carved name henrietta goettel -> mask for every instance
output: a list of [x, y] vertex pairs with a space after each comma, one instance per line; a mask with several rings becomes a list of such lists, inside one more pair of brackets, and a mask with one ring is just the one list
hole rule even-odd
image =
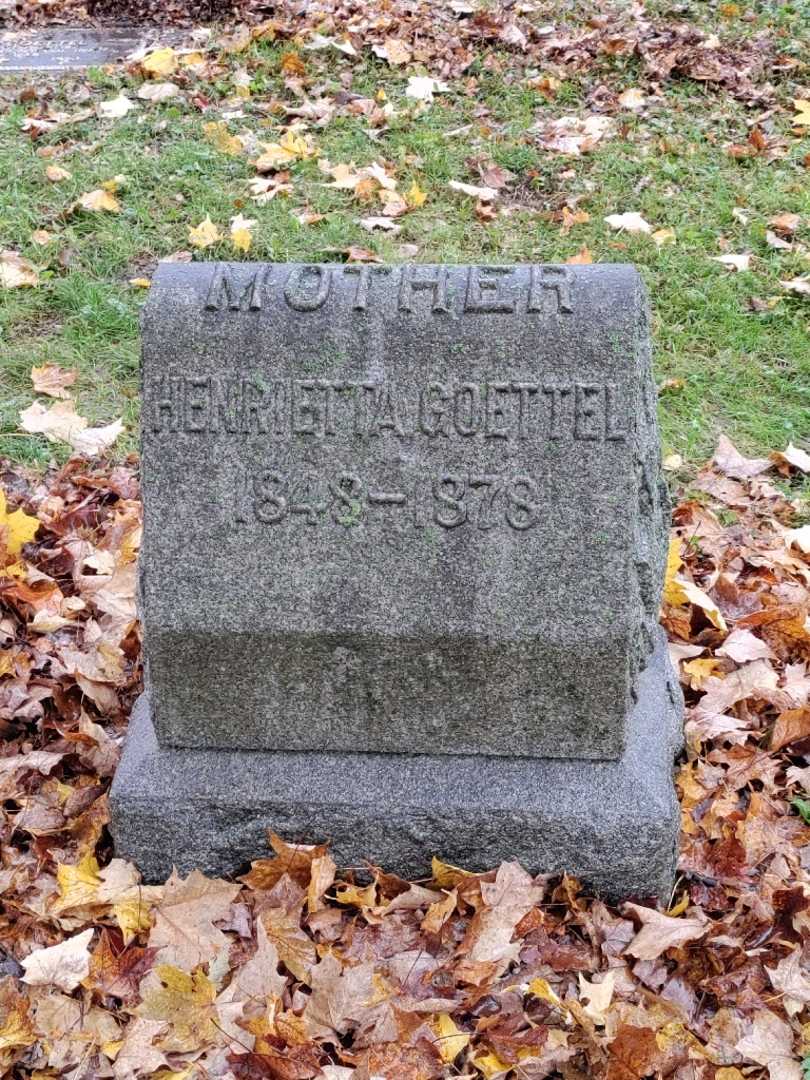
[[626, 266], [424, 266], [253, 264], [162, 264], [143, 316], [143, 454], [145, 527], [141, 596], [154, 720], [161, 742], [189, 746], [617, 758], [635, 681], [651, 646], [660, 588], [665, 540], [645, 295], [637, 272]]

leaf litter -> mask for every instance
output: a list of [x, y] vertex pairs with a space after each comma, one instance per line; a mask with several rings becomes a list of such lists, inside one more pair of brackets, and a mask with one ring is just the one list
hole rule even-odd
[[[801, 1080], [801, 1062], [810, 1056], [810, 956], [810, 547], [793, 542], [806, 509], [783, 489], [810, 464], [797, 448], [750, 460], [723, 438], [713, 459], [693, 476], [674, 512], [670, 561], [662, 617], [687, 700], [686, 749], [676, 774], [683, 826], [678, 884], [659, 910], [641, 896], [615, 907], [595, 899], [572, 877], [533, 876], [512, 861], [481, 874], [434, 860], [426, 879], [411, 883], [371, 863], [363, 870], [336, 867], [326, 845], [301, 846], [269, 832], [270, 851], [235, 881], [175, 873], [163, 885], [144, 885], [136, 867], [111, 855], [106, 794], [143, 676], [134, 595], [141, 515], [135, 459], [113, 466], [78, 457], [41, 475], [4, 463], [0, 520], [0, 720], [4, 736], [0, 773], [4, 799], [0, 938], [0, 1064], [11, 1077], [209, 1077], [290, 1080], [426, 1080], [456, 1076], [487, 1080], [671, 1077], [675, 1080]], [[60, 391], [69, 372], [36, 374]]]

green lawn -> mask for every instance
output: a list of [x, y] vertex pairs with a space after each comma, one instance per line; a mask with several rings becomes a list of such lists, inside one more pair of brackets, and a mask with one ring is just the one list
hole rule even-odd
[[[33, 401], [30, 366], [51, 362], [78, 369], [78, 410], [98, 424], [123, 416], [129, 433], [116, 444], [116, 454], [136, 447], [138, 411], [138, 309], [146, 293], [129, 279], [149, 277], [158, 259], [191, 247], [187, 230], [209, 214], [227, 238], [194, 258], [341, 260], [350, 244], [370, 248], [386, 261], [564, 261], [586, 246], [594, 261], [633, 261], [645, 276], [653, 303], [656, 376], [666, 387], [659, 397], [664, 448], [696, 463], [709, 454], [720, 430], [748, 453], [783, 448], [789, 440], [807, 447], [810, 429], [810, 297], [785, 293], [779, 281], [810, 273], [810, 130], [791, 129], [791, 97], [800, 96], [787, 76], [773, 75], [779, 106], [766, 121], [767, 138], [780, 155], [735, 159], [725, 145], [745, 142], [756, 111], [706, 84], [682, 79], [665, 82], [641, 113], [621, 110], [613, 117], [617, 132], [580, 158], [543, 150], [536, 130], [558, 116], [592, 114], [587, 97], [600, 80], [616, 90], [639, 86], [649, 93], [635, 60], [612, 58], [600, 72], [565, 77], [553, 99], [530, 87], [507, 53], [477, 61], [420, 115], [403, 95], [411, 69], [394, 69], [368, 52], [350, 59], [332, 50], [301, 53], [313, 91], [332, 97], [350, 69], [352, 93], [390, 101], [396, 113], [380, 132], [360, 116], [336, 115], [327, 125], [308, 129], [321, 158], [337, 163], [386, 162], [404, 194], [414, 182], [428, 196], [423, 206], [398, 219], [399, 235], [363, 231], [359, 218], [380, 212], [379, 203], [360, 204], [351, 192], [330, 188], [314, 157], [291, 167], [293, 193], [260, 206], [249, 197], [255, 154], [226, 155], [204, 137], [203, 126], [238, 108], [244, 115], [224, 121], [231, 133], [254, 132], [259, 141], [277, 141], [287, 121], [280, 106], [301, 104], [284, 82], [280, 64], [292, 46], [259, 43], [227, 61], [211, 80], [193, 80], [180, 98], [161, 104], [145, 102], [121, 120], [90, 119], [56, 127], [33, 140], [20, 126], [38, 103], [18, 98], [31, 79], [0, 83], [8, 107], [0, 120], [0, 246], [17, 250], [41, 269], [39, 287], [0, 291], [0, 455], [42, 463], [56, 452], [43, 438], [19, 433], [19, 412]], [[71, 113], [114, 97], [122, 86], [134, 100], [141, 76], [110, 70], [33, 83], [52, 109]], [[513, 174], [496, 205], [500, 211], [492, 222], [476, 219], [475, 200], [449, 189], [448, 180], [479, 184], [478, 160], [491, 160]], [[68, 212], [78, 196], [121, 174], [120, 213]], [[676, 242], [658, 246], [650, 236], [613, 232], [604, 215], [636, 210], [656, 229], [673, 228]], [[765, 240], [768, 218], [788, 211], [802, 216], [791, 250], [773, 249]], [[238, 211], [257, 221], [250, 255], [238, 256], [227, 237], [228, 222]], [[749, 272], [732, 272], [710, 258], [724, 252], [753, 254]], [[249, 72], [251, 96], [235, 103], [233, 73], [238, 66]], [[564, 235], [560, 214], [565, 205], [590, 216]], [[44, 176], [48, 163], [69, 169], [71, 178], [54, 184]], [[305, 208], [324, 217], [317, 224], [300, 225], [295, 215]], [[30, 236], [42, 228], [53, 235], [48, 246], [38, 246]], [[196, 95], [211, 102], [204, 112], [189, 99]], [[55, 157], [40, 156], [47, 146], [57, 147]]]

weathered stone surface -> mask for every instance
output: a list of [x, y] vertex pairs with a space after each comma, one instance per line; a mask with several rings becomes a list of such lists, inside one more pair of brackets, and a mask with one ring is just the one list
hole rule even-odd
[[230, 873], [266, 852], [266, 829], [272, 828], [287, 839], [313, 842], [332, 839], [332, 855], [340, 865], [361, 865], [369, 859], [401, 874], [421, 876], [428, 872], [433, 853], [469, 869], [487, 869], [506, 858], [516, 858], [533, 871], [566, 869], [605, 895], [668, 896], [674, 873], [679, 820], [672, 780], [672, 758], [679, 746], [682, 702], [661, 639], [638, 684], [638, 701], [629, 715], [627, 746], [620, 762], [534, 761], [523, 758], [292, 752], [252, 752], [158, 748], [144, 695], [132, 719], [126, 751], [111, 792], [116, 853], [136, 861], [150, 880], [164, 880], [174, 864], [184, 873], [196, 866], [214, 874]]
[[[359, 822], [400, 767], [440, 799], [470, 784], [496, 803], [501, 794], [473, 776], [515, 776], [535, 790], [534, 776], [559, 780], [552, 802], [582, 791], [577, 768], [490, 762], [367, 758], [378, 785], [364, 783], [358, 752], [619, 759], [634, 687], [652, 645], [666, 543], [644, 287], [631, 267], [429, 267], [163, 264], [155, 277], [143, 321], [143, 452], [145, 527], [141, 588], [153, 721], [162, 745], [321, 752], [321, 757], [289, 757], [301, 771], [288, 821], [306, 831], [305, 789], [326, 762], [342, 762], [357, 803], [345, 819]], [[434, 823], [447, 820], [435, 842], [467, 820], [470, 840], [482, 831], [480, 813], [425, 811], [424, 852]], [[185, 758], [167, 753], [155, 760], [155, 784], [169, 770], [186, 780]], [[202, 755], [211, 783], [226, 773], [241, 756]], [[533, 812], [506, 801], [501, 816], [525, 827], [534, 844]], [[264, 814], [281, 789], [257, 778], [257, 815]], [[335, 835], [324, 790], [312, 827]], [[175, 799], [165, 816], [188, 814]], [[388, 809], [374, 808], [380, 831]]]

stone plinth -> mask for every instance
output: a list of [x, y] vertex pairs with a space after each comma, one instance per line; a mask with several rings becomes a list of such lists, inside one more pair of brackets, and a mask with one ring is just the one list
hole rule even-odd
[[[660, 474], [645, 292], [632, 267], [162, 264], [154, 280], [143, 318], [143, 480], [145, 520], [140, 586], [148, 684], [113, 792], [116, 843], [154, 873], [186, 858], [224, 870], [259, 852], [265, 825], [306, 838], [333, 837], [339, 858], [378, 857], [403, 872], [433, 852], [481, 866], [511, 854], [535, 869], [572, 869], [606, 890], [645, 892], [669, 879], [677, 820], [670, 772], [681, 707], [663, 653], [650, 665], [660, 635], [656, 620], [666, 551], [667, 505]], [[180, 840], [192, 819], [202, 823], [197, 847]]]

